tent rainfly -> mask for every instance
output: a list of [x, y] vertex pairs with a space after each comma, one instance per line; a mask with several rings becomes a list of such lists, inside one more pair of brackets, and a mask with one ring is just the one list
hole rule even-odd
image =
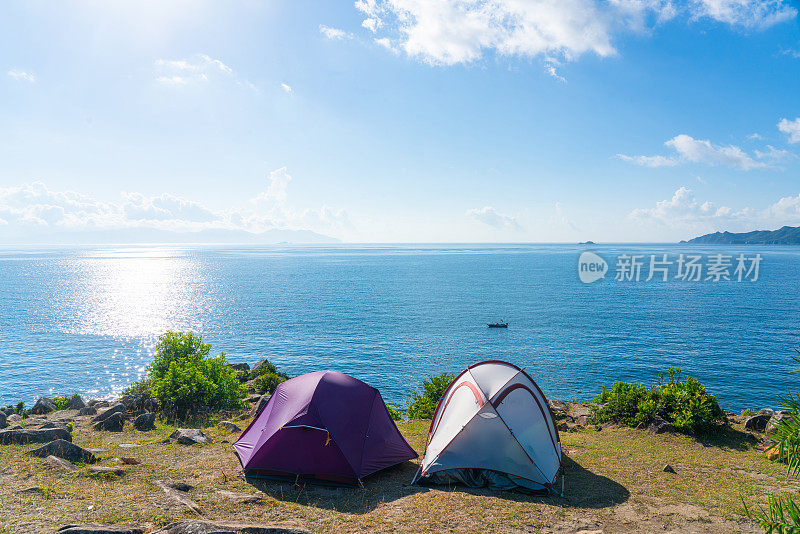
[[461, 483], [468, 486], [541, 493], [555, 491], [554, 486], [561, 467], [561, 445], [555, 421], [546, 399], [540, 389], [526, 372], [513, 364], [500, 361], [487, 361], [470, 366], [451, 383], [441, 399], [432, 419], [425, 455], [412, 483], [433, 484]]
[[359, 485], [363, 477], [382, 469], [418, 456], [397, 429], [378, 390], [350, 376], [335, 371], [319, 371], [297, 377], [280, 384], [260, 413], [233, 445], [247, 477], [291, 477], [326, 483]]

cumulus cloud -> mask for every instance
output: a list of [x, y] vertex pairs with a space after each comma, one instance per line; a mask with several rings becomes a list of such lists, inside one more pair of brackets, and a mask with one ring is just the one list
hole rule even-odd
[[797, 16], [796, 10], [781, 0], [692, 0], [687, 3], [677, 3], [670, 0], [533, 0], [525, 2], [512, 0], [356, 0], [355, 7], [365, 16], [361, 25], [375, 34], [380, 28], [402, 50], [410, 56], [434, 65], [448, 65], [476, 61], [489, 51], [505, 56], [534, 57], [558, 57], [569, 61], [588, 52], [605, 58], [616, 53], [613, 41], [618, 34], [626, 32], [647, 32], [656, 25], [682, 14], [691, 19], [712, 19], [729, 25], [750, 28], [764, 28]]
[[785, 118], [781, 119], [778, 124], [778, 129], [782, 132], [788, 135], [788, 142], [792, 144], [800, 143], [800, 117], [799, 117], [791, 121]]
[[327, 39], [338, 40], [352, 39], [353, 35], [340, 29], [335, 28], [324, 25], [320, 25], [319, 28], [320, 33], [324, 35]]
[[150, 196], [135, 192], [122, 192], [120, 201], [104, 201], [72, 191], [58, 191], [50, 189], [42, 182], [38, 182], [0, 189], [0, 226], [19, 230], [32, 229], [47, 231], [111, 230], [133, 228], [149, 228], [185, 232], [193, 232], [212, 229], [242, 230], [257, 233], [272, 229], [306, 229], [330, 235], [343, 233], [353, 229], [346, 211], [325, 206], [316, 209], [295, 207], [290, 204], [287, 190], [291, 177], [284, 167], [270, 173], [266, 189], [244, 205], [218, 210], [209, 208], [201, 203], [169, 194]]
[[481, 208], [470, 209], [465, 214], [472, 219], [480, 222], [497, 229], [520, 230], [520, 225], [515, 217], [499, 213], [494, 207], [488, 206]]
[[[691, 162], [713, 166], [724, 166], [746, 171], [758, 169], [765, 169], [772, 168], [767, 163], [754, 159], [739, 147], [732, 145], [725, 146], [712, 144], [709, 140], [696, 139], [686, 134], [680, 134], [665, 142], [666, 146], [674, 150], [678, 154], [674, 157], [658, 156], [630, 156], [618, 154], [618, 158], [638, 165], [652, 167], [674, 166], [683, 163]], [[760, 153], [769, 155], [768, 151]]]
[[23, 81], [31, 83], [35, 82], [35, 76], [32, 74], [24, 71], [13, 69], [7, 72], [8, 76], [15, 80]]
[[741, 231], [756, 228], [773, 228], [785, 225], [800, 225], [800, 195], [785, 197], [762, 209], [747, 207], [740, 209], [714, 205], [711, 201], [699, 201], [688, 187], [680, 187], [671, 198], [659, 201], [653, 208], [635, 208], [629, 215], [629, 220], [673, 228], [683, 228], [697, 232], [710, 232], [722, 229], [726, 230]]

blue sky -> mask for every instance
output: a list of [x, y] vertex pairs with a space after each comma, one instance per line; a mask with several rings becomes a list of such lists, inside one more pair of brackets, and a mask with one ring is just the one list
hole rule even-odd
[[116, 1], [50, 2], [10, 0], [0, 4], [0, 241], [24, 238], [58, 240], [61, 233], [143, 227], [183, 231], [225, 228], [259, 232], [273, 228], [308, 229], [347, 241], [367, 242], [618, 241], [673, 241], [716, 230], [746, 230], [800, 224], [800, 36], [796, 3], [774, 0], [694, 0], [686, 3], [661, 0], [559, 0], [294, 2]]

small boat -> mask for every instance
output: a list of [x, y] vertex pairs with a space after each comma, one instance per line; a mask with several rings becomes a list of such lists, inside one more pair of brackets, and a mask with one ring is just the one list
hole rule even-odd
[[488, 328], [508, 328], [508, 323], [506, 322], [497, 322], [495, 323], [487, 323]]

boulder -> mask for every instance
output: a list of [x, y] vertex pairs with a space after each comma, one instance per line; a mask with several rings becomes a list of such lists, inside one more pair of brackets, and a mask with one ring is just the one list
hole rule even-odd
[[773, 415], [773, 410], [762, 410], [757, 414], [748, 418], [745, 422], [745, 429], [757, 431], [764, 431], [766, 427]]
[[80, 410], [86, 407], [85, 403], [81, 396], [77, 394], [71, 397], [67, 406], [68, 409], [76, 410]]
[[118, 412], [94, 424], [93, 427], [96, 430], [101, 431], [103, 430], [113, 432], [122, 432], [124, 428], [124, 416]]
[[72, 438], [70, 432], [63, 428], [55, 428], [51, 429], [39, 429], [31, 430], [27, 429], [9, 430], [0, 430], [0, 444], [48, 443], [57, 440], [63, 440], [71, 442]]
[[255, 394], [256, 392], [256, 380], [249, 380], [244, 383], [244, 384], [247, 388], [248, 393], [251, 394]]
[[119, 403], [112, 406], [92, 419], [91, 421], [93, 424], [101, 422], [112, 416], [117, 413], [121, 414], [125, 414], [125, 408], [123, 404]]
[[95, 463], [97, 459], [92, 453], [68, 441], [59, 439], [51, 442], [39, 448], [27, 452], [26, 455], [46, 458], [49, 456], [53, 456], [73, 462]]
[[257, 394], [253, 394], [245, 398], [245, 402], [252, 404], [256, 403], [261, 399], [262, 395]]
[[268, 363], [269, 363], [267, 359], [262, 359], [254, 364], [251, 368], [250, 373], [252, 375], [256, 373], [262, 366]]
[[780, 425], [784, 421], [789, 421], [792, 419], [792, 415], [790, 411], [776, 411], [769, 420], [765, 428], [765, 433], [769, 434], [775, 432]]
[[59, 428], [68, 429], [67, 423], [62, 421], [50, 421], [52, 422], [47, 422], [42, 425], [39, 427], [40, 429]]
[[179, 491], [184, 492], [188, 492], [194, 489], [194, 486], [190, 484], [183, 481], [169, 480], [162, 483], [167, 487]]
[[46, 457], [46, 462], [52, 467], [66, 471], [76, 471], [77, 469], [71, 462], [65, 459], [55, 456], [51, 455]]
[[93, 416], [97, 414], [97, 410], [96, 408], [91, 406], [86, 406], [88, 407], [83, 408], [78, 411], [77, 416]]
[[14, 413], [7, 416], [6, 420], [8, 424], [18, 423], [22, 421], [22, 419], [23, 419], [21, 415], [16, 413]]
[[142, 534], [146, 531], [144, 527], [120, 525], [106, 525], [95, 523], [90, 524], [66, 525], [57, 530], [57, 534]]
[[135, 458], [131, 457], [121, 457], [120, 460], [123, 464], [128, 465], [139, 465], [143, 462]]
[[229, 421], [222, 421], [216, 425], [231, 433], [236, 432], [241, 432], [241, 428], [239, 427], [235, 424]]
[[92, 399], [92, 400], [88, 401], [87, 406], [93, 407], [97, 409], [106, 408], [110, 406], [109, 402], [104, 400]]
[[568, 408], [566, 403], [562, 401], [556, 400], [550, 400], [549, 405], [553, 414], [557, 416], [560, 414], [565, 415], [567, 412]]
[[280, 525], [263, 525], [229, 522], [214, 522], [198, 520], [188, 520], [168, 524], [160, 529], [153, 532], [153, 534], [312, 534], [308, 530], [292, 527]]
[[254, 417], [258, 416], [266, 405], [269, 399], [270, 395], [263, 395], [255, 405], [251, 411], [250, 416]]
[[228, 363], [227, 366], [228, 367], [234, 370], [238, 371], [242, 371], [249, 372], [250, 370], [250, 365], [247, 363]]
[[661, 434], [667, 432], [672, 432], [673, 428], [671, 424], [660, 417], [656, 417], [653, 421], [651, 421], [647, 428], [647, 431], [656, 434]]
[[38, 415], [47, 414], [57, 410], [57, 407], [53, 401], [48, 398], [44, 397], [40, 397], [35, 404], [29, 411], [30, 414]]
[[198, 429], [187, 429], [177, 428], [169, 437], [169, 439], [183, 445], [202, 444], [211, 443], [212, 439], [208, 436]]
[[136, 417], [133, 422], [134, 428], [140, 431], [149, 431], [155, 429], [156, 413], [145, 413]]
[[8, 426], [6, 414], [4, 412], [0, 412], [0, 429], [6, 428]]

